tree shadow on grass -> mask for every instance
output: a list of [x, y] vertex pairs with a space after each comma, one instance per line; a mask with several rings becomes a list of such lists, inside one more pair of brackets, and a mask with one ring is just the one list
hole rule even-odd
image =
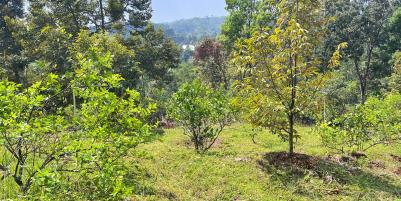
[[156, 128], [152, 129], [152, 131], [153, 135], [151, 135], [147, 136], [144, 140], [144, 143], [149, 143], [159, 140], [164, 136], [165, 136], [165, 130], [164, 130], [161, 128]]
[[258, 164], [262, 170], [271, 175], [272, 179], [279, 182], [284, 186], [291, 185], [295, 185], [303, 181], [310, 176], [323, 180], [326, 184], [337, 183], [341, 186], [348, 184], [351, 185], [355, 185], [366, 191], [378, 191], [390, 193], [396, 197], [401, 197], [401, 185], [395, 185], [395, 180], [388, 176], [378, 176], [346, 163], [341, 163], [327, 158], [323, 158], [301, 154], [296, 154], [290, 155], [284, 152], [274, 152], [265, 154], [262, 159], [257, 161]]
[[[134, 194], [140, 196], [149, 197], [153, 197], [165, 199], [170, 200], [177, 200], [178, 198], [174, 193], [169, 191], [162, 188], [161, 189], [157, 189], [153, 184], [149, 184], [137, 181], [137, 178], [129, 178], [131, 179], [135, 179], [133, 185], [131, 184], [132, 187], [134, 187]], [[152, 176], [150, 175], [144, 175], [142, 176], [149, 179]]]

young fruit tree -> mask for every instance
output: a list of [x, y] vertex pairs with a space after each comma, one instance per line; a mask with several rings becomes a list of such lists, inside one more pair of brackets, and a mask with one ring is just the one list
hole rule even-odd
[[[147, 118], [156, 107], [150, 103], [146, 106], [140, 104], [140, 94], [133, 90], [127, 90], [119, 97], [112, 91], [120, 86], [122, 79], [120, 75], [111, 72], [112, 64], [112, 57], [109, 53], [103, 54], [93, 47], [85, 54], [77, 54], [76, 60], [78, 64], [70, 80], [51, 74], [24, 90], [20, 85], [7, 81], [0, 81], [0, 142], [3, 146], [0, 163], [1, 179], [12, 184], [13, 189], [20, 189], [16, 193], [30, 200], [39, 195], [46, 200], [65, 196], [79, 200], [97, 200], [107, 197], [113, 200], [121, 200], [128, 197], [132, 190], [129, 186], [128, 175], [133, 173], [127, 171], [123, 160], [130, 154], [130, 150], [146, 139], [151, 133], [152, 126], [146, 123]], [[63, 92], [71, 87], [78, 101], [76, 105], [58, 106], [53, 104], [55, 99], [65, 99]], [[62, 88], [60, 83], [69, 81], [68, 88]], [[60, 189], [69, 189], [64, 191]]]
[[198, 80], [194, 80], [193, 82], [182, 85], [176, 94], [174, 94], [171, 101], [170, 114], [184, 129], [184, 133], [188, 136], [194, 145], [195, 149], [198, 153], [203, 153], [210, 149], [216, 141], [224, 128], [229, 123], [230, 109], [229, 99], [226, 91], [222, 89], [213, 90], [210, 86], [203, 84]]
[[342, 153], [363, 152], [375, 146], [382, 144], [389, 144], [401, 141], [401, 95], [398, 93], [391, 93], [386, 95], [383, 99], [373, 97], [367, 99], [366, 103], [358, 105], [352, 110], [348, 112], [344, 115], [335, 119], [333, 122], [327, 123], [323, 123], [318, 130], [321, 136], [323, 144], [327, 147], [338, 151]]
[[[317, 96], [329, 74], [320, 71], [320, 58], [315, 52], [323, 32], [321, 25], [326, 21], [322, 18], [319, 2], [313, 3], [309, 1], [300, 0], [292, 1], [280, 1], [277, 7], [280, 12], [275, 29], [254, 32], [252, 37], [248, 39], [243, 43], [238, 45], [239, 50], [234, 53], [232, 63], [237, 66], [240, 70], [252, 66], [251, 74], [242, 81], [237, 83], [238, 94], [236, 103], [242, 108], [246, 117], [254, 125], [268, 128], [271, 132], [280, 136], [285, 141], [289, 141], [288, 153], [293, 154], [295, 139], [300, 137], [295, 128], [296, 118], [306, 111], [311, 109], [317, 102]], [[338, 63], [339, 55], [337, 51], [332, 62], [333, 66]]]

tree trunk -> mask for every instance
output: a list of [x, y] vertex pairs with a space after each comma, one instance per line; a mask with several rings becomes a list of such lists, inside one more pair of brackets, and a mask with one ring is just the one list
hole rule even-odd
[[366, 100], [366, 80], [362, 80], [360, 83], [360, 92], [361, 100], [361, 104], [365, 104]]
[[22, 84], [20, 74], [19, 76], [19, 72], [18, 69], [14, 69], [13, 72], [14, 70], [14, 81], [19, 84]]
[[361, 104], [364, 104], [366, 100], [366, 92], [367, 94], [366, 85], [367, 81], [366, 77], [366, 73], [365, 75], [360, 68], [358, 59], [354, 58], [354, 63], [356, 72], [358, 77], [358, 81], [359, 83]]
[[288, 142], [289, 140], [289, 153], [291, 156], [294, 152], [294, 116], [293, 112], [290, 112], [289, 119], [289, 134], [288, 132], [289, 136], [287, 137], [289, 137]]
[[105, 31], [105, 20], [104, 11], [103, 4], [103, 0], [99, 0], [100, 11], [101, 17], [101, 25], [102, 31]]
[[74, 118], [76, 115], [77, 108], [76, 105], [76, 96], [74, 88], [72, 89], [73, 103], [73, 112]]
[[289, 112], [288, 117], [289, 123], [289, 127], [288, 132], [289, 136], [288, 142], [289, 140], [289, 153], [291, 156], [294, 152], [294, 133], [295, 113], [296, 103], [297, 89], [296, 91], [297, 83], [297, 55], [294, 55], [294, 61], [292, 57], [290, 58], [291, 78], [290, 76], [291, 85], [291, 101], [289, 107]]
[[359, 82], [360, 92], [361, 104], [365, 104], [367, 97], [367, 84], [370, 71], [371, 64], [373, 53], [373, 46], [372, 44], [368, 44], [367, 53], [367, 60], [365, 64], [365, 69], [361, 69], [359, 65], [359, 59], [355, 58], [354, 59], [355, 70], [356, 70], [358, 76]]
[[[288, 134], [289, 140], [288, 138], [289, 144], [289, 153], [291, 156], [294, 152], [294, 133], [295, 113], [296, 103], [297, 89], [296, 91], [297, 83], [297, 60], [298, 56], [299, 55], [295, 54], [293, 59], [290, 55], [290, 60], [291, 78], [290, 77], [291, 83], [291, 101], [289, 109], [289, 116], [288, 114], [289, 126]], [[299, 4], [298, 0], [296, 2], [296, 20], [298, 21]]]

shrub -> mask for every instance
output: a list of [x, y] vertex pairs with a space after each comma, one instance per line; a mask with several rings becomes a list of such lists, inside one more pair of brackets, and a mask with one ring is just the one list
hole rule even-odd
[[214, 90], [209, 86], [203, 84], [198, 80], [193, 81], [193, 82], [182, 85], [178, 91], [178, 92], [173, 95], [170, 110], [170, 116], [176, 120], [184, 129], [184, 133], [189, 136], [194, 145], [197, 152], [199, 153], [203, 153], [211, 148], [224, 128], [228, 123], [230, 112], [230, 106], [227, 92], [222, 89]]
[[365, 151], [379, 144], [389, 144], [399, 141], [401, 137], [401, 95], [396, 93], [386, 95], [383, 100], [376, 98], [369, 98], [366, 104], [357, 106], [356, 108], [342, 116], [337, 118], [332, 122], [322, 124], [319, 129], [322, 139], [323, 144], [327, 147], [343, 152]]
[[152, 126], [147, 124], [146, 120], [156, 106], [150, 104], [146, 106], [140, 104], [140, 94], [133, 90], [127, 90], [119, 96], [112, 92], [114, 88], [121, 86], [121, 76], [111, 73], [111, 54], [98, 54], [97, 49], [93, 48], [88, 59], [82, 55], [77, 56], [80, 65], [76, 70], [69, 85], [73, 90], [79, 102], [74, 109], [74, 113], [68, 111], [74, 106], [54, 106], [52, 99], [63, 98], [64, 90], [59, 83], [68, 81], [53, 74], [49, 74], [47, 78], [34, 84], [26, 89], [22, 89], [20, 85], [6, 81], [0, 81], [0, 143], [5, 146], [0, 150], [3, 154], [0, 166], [2, 177], [9, 183], [8, 188], [20, 190], [18, 194], [29, 200], [37, 200], [39, 195], [41, 200], [58, 199], [65, 196], [73, 200], [100, 200], [106, 198], [110, 200], [121, 200], [130, 196], [132, 189], [128, 177], [136, 172], [128, 172], [124, 161], [129, 155], [130, 151], [149, 136]]

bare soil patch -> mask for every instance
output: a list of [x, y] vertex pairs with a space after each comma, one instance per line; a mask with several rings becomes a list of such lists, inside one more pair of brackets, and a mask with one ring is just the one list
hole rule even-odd
[[[269, 153], [265, 154], [264, 159], [266, 161], [271, 165], [272, 165], [277, 168], [284, 167], [296, 169], [306, 169], [311, 170], [316, 166], [320, 159], [316, 157], [311, 156], [304, 154], [295, 153], [293, 154], [289, 154], [285, 152], [272, 152], [274, 153]], [[260, 163], [258, 164], [261, 164], [261, 160]]]
[[327, 183], [337, 182], [338, 183], [345, 183], [349, 182], [349, 179], [354, 175], [360, 174], [361, 169], [353, 165], [353, 161], [349, 158], [335, 157], [329, 156], [324, 158], [320, 157], [297, 153], [291, 154], [284, 152], [274, 152], [272, 153], [266, 153], [262, 160], [258, 160], [259, 166], [265, 171], [281, 180], [284, 178], [302, 179], [307, 175], [311, 175], [321, 179]]
[[399, 167], [394, 173], [400, 176], [401, 176], [401, 167]]
[[[342, 193], [342, 186], [345, 184], [357, 185], [361, 187], [388, 192], [398, 196], [400, 191], [401, 191], [399, 186], [393, 184], [392, 179], [388, 177], [384, 177], [380, 175], [374, 174], [370, 171], [366, 171], [359, 167], [356, 162], [354, 157], [330, 156], [324, 157], [312, 156], [298, 153], [290, 154], [283, 152], [275, 152], [271, 153], [267, 153], [259, 160], [257, 162], [261, 169], [270, 175], [272, 179], [282, 182], [283, 185], [294, 184], [309, 178], [313, 177], [321, 179], [326, 183], [336, 183], [335, 188], [329, 190], [325, 193], [334, 195]], [[372, 166], [379, 167], [383, 167], [382, 163], [376, 161], [371, 164]], [[401, 167], [395, 172], [401, 176]]]
[[390, 156], [396, 161], [401, 162], [401, 157], [396, 155], [391, 154]]
[[372, 169], [385, 169], [386, 167], [384, 163], [380, 161], [371, 161], [368, 163], [368, 167]]

